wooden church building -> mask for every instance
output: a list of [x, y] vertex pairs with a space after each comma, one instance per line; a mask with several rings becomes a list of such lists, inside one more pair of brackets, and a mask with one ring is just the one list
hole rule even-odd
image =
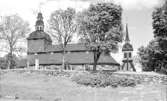
[[[53, 46], [51, 37], [44, 31], [44, 25], [42, 13], [38, 13], [37, 20], [35, 26], [35, 31], [34, 31], [28, 35], [30, 36], [27, 39], [28, 48], [27, 55], [27, 60], [25, 66], [32, 69], [60, 69], [60, 67], [62, 63], [62, 53], [63, 51], [60, 45], [54, 45]], [[64, 69], [67, 70], [91, 70], [93, 66], [94, 61], [93, 54], [91, 51], [88, 51], [84, 44], [68, 44], [66, 48], [65, 61], [65, 65]], [[120, 64], [116, 62], [116, 61], [112, 56], [108, 55], [102, 54], [99, 59], [97, 65], [97, 70], [100, 69], [105, 69], [109, 70], [115, 68], [119, 68]]]

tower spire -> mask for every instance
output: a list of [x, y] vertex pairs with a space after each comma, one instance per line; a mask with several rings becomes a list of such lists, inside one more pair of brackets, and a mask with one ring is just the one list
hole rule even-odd
[[125, 42], [129, 42], [130, 41], [129, 37], [128, 28], [128, 24], [126, 24], [126, 31]]
[[44, 26], [43, 17], [41, 12], [39, 12], [37, 16], [37, 20], [35, 25], [36, 29], [36, 31], [44, 31]]

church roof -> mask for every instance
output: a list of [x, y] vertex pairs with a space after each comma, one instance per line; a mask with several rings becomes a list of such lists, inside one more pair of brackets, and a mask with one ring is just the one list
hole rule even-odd
[[[81, 65], [88, 64], [92, 65], [94, 63], [93, 52], [89, 51], [88, 53], [87, 49], [84, 44], [68, 44], [66, 50], [68, 51], [65, 55], [65, 61], [70, 64], [73, 65]], [[39, 60], [39, 64], [42, 65], [61, 65], [62, 63], [62, 49], [60, 45], [49, 45], [46, 49], [45, 53], [38, 53], [37, 55], [33, 54], [29, 54], [29, 59], [30, 65], [35, 65], [35, 58], [38, 58]], [[107, 65], [115, 65], [119, 66], [119, 65], [113, 57], [109, 55], [101, 54], [101, 55], [98, 61], [98, 64]], [[23, 67], [26, 66], [26, 60], [24, 60], [18, 65]]]
[[[85, 46], [84, 44], [67, 44], [66, 49], [64, 50], [69, 51], [87, 51], [88, 50]], [[61, 45], [49, 45], [46, 49], [45, 51], [48, 52], [61, 52], [62, 50], [62, 49]]]
[[39, 39], [46, 39], [46, 40], [51, 42], [52, 41], [49, 35], [43, 31], [35, 30], [37, 31], [35, 31], [31, 33], [30, 34], [28, 38], [27, 37], [28, 40]]

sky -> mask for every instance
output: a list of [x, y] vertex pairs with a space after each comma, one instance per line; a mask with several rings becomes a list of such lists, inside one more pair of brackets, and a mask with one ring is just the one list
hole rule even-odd
[[[137, 51], [137, 50], [141, 45], [145, 46], [147, 45], [149, 41], [153, 39], [152, 19], [152, 12], [154, 8], [161, 4], [161, 0], [112, 0], [113, 1], [117, 4], [121, 5], [123, 9], [123, 17], [122, 15], [123, 23], [124, 27], [126, 23], [128, 24], [130, 40], [134, 48], [134, 55], [136, 55]], [[55, 10], [60, 9], [65, 9], [68, 7], [72, 7], [76, 9], [77, 11], [81, 11], [84, 9], [88, 8], [91, 3], [101, 2], [102, 1], [109, 2], [110, 0], [0, 0], [0, 16], [13, 14], [17, 14], [21, 16], [22, 18], [30, 23], [30, 28], [31, 26], [32, 32], [35, 28], [34, 27], [36, 19], [37, 13], [40, 10], [43, 14], [45, 21], [46, 22], [49, 18], [50, 14]], [[116, 54], [112, 54], [115, 59], [119, 62], [121, 61], [122, 57], [121, 51], [120, 51]], [[1, 56], [3, 55], [2, 53]]]

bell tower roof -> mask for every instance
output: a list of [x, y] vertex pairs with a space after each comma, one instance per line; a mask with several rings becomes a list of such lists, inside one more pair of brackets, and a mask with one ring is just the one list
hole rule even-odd
[[130, 43], [129, 35], [128, 30], [128, 25], [126, 23], [126, 31], [125, 40], [125, 44], [123, 46], [122, 51], [133, 51], [133, 47]]
[[128, 24], [126, 24], [126, 31], [125, 42], [130, 42], [128, 29]]

